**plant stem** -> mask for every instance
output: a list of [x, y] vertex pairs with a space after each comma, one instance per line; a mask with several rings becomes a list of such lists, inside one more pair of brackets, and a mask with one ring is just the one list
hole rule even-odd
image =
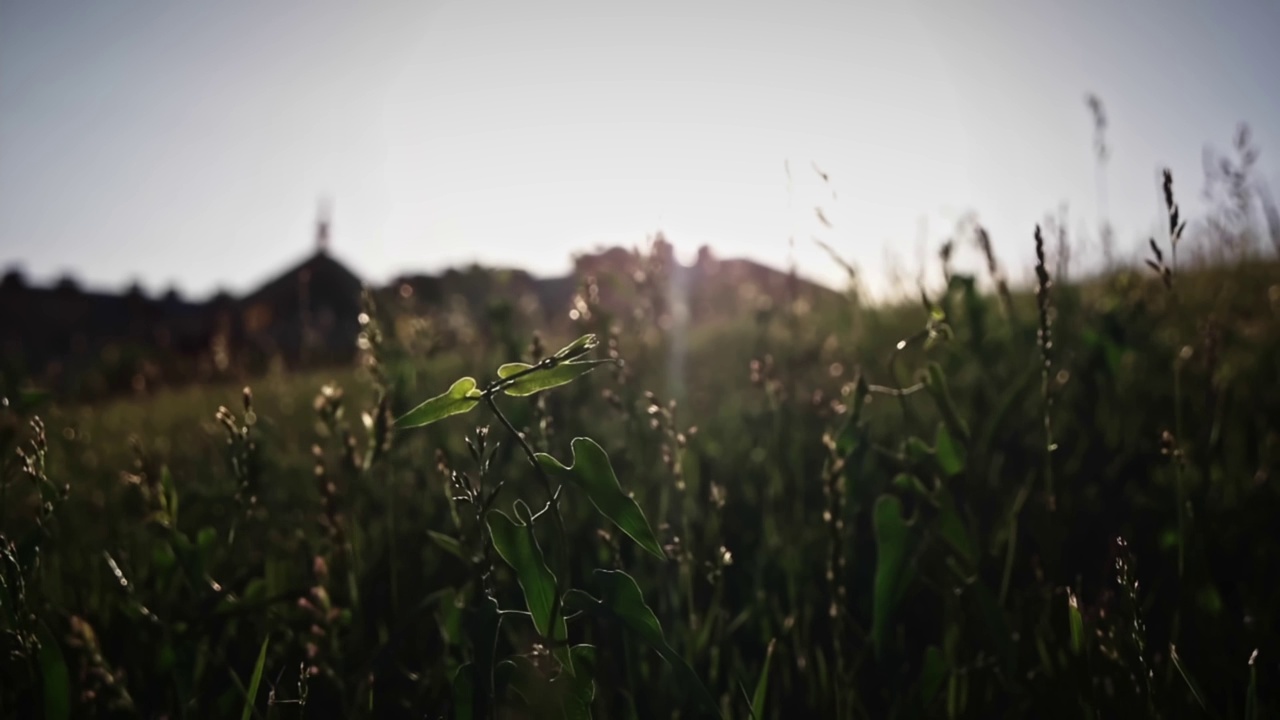
[[557, 591], [553, 607], [553, 616], [559, 612], [560, 598], [560, 585], [563, 584], [566, 589], [571, 586], [567, 551], [568, 545], [567, 534], [558, 503], [558, 491], [552, 489], [551, 480], [537, 459], [533, 449], [500, 409], [494, 398], [492, 393], [486, 393], [483, 398], [495, 416], [520, 445], [530, 463], [535, 469], [546, 493], [555, 523], [558, 538], [557, 561], [561, 574], [557, 578]]

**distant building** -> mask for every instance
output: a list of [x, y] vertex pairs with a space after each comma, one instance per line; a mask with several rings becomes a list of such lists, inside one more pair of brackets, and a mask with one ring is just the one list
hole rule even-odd
[[315, 252], [300, 263], [277, 276], [238, 302], [238, 337], [244, 350], [256, 356], [258, 360], [280, 358], [291, 368], [351, 361], [355, 355], [362, 280], [328, 253], [328, 221], [321, 220], [317, 227]]
[[[152, 298], [136, 284], [120, 295], [83, 290], [70, 276], [50, 287], [32, 287], [15, 268], [0, 278], [0, 392], [22, 377], [85, 398], [150, 385], [252, 375], [274, 366], [290, 369], [347, 364], [356, 358], [363, 282], [330, 253], [330, 223], [323, 217], [318, 222], [312, 254], [239, 299], [221, 291], [202, 303], [186, 300], [174, 289]], [[660, 295], [664, 309], [679, 303], [693, 322], [708, 322], [752, 311], [762, 302], [839, 300], [834, 292], [750, 261], [717, 259], [704, 247], [691, 267], [677, 263], [671, 246], [659, 235], [648, 254], [616, 248], [576, 257], [573, 273], [563, 278], [538, 279], [523, 271], [472, 267], [431, 275], [404, 275], [376, 293], [391, 306], [413, 314], [448, 313], [452, 323], [471, 326], [465, 333], [441, 334], [445, 342], [459, 342], [514, 318], [548, 331], [567, 326], [574, 300], [587, 276], [597, 279], [598, 303], [616, 318], [634, 312], [639, 292]]]

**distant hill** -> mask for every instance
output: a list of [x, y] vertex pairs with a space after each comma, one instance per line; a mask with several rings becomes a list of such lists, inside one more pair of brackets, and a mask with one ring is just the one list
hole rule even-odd
[[[26, 378], [72, 395], [91, 397], [156, 385], [253, 375], [273, 366], [291, 370], [348, 363], [355, 359], [363, 280], [329, 253], [327, 223], [319, 223], [315, 252], [239, 299], [223, 293], [203, 302], [184, 301], [174, 292], [151, 298], [135, 287], [122, 295], [84, 291], [68, 279], [52, 287], [31, 287], [13, 272], [0, 281], [0, 377], [6, 387]], [[538, 278], [518, 269], [455, 268], [438, 275], [407, 275], [369, 291], [405, 312], [428, 313], [448, 311], [480, 321], [501, 305], [539, 328], [554, 329], [567, 323], [575, 298], [587, 278], [595, 278], [599, 304], [618, 316], [632, 312], [644, 287], [661, 296], [664, 305], [681, 305], [692, 323], [722, 320], [791, 298], [816, 303], [840, 300], [836, 292], [747, 260], [718, 260], [705, 248], [694, 265], [684, 266], [675, 261], [671, 245], [659, 237], [647, 253], [616, 248], [576, 257], [573, 273], [561, 278]], [[644, 268], [664, 274], [666, 287], [655, 289]]]

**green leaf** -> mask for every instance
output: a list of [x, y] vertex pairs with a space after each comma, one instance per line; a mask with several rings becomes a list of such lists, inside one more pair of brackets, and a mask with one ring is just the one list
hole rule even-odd
[[921, 704], [927, 709], [940, 692], [947, 675], [947, 665], [942, 651], [937, 645], [930, 645], [925, 651], [920, 679]]
[[69, 673], [60, 647], [54, 634], [42, 621], [37, 628], [40, 645], [38, 656], [42, 686], [44, 717], [48, 720], [68, 720], [71, 716], [71, 694]]
[[470, 377], [463, 377], [452, 384], [448, 391], [425, 401], [395, 421], [395, 427], [401, 429], [425, 426], [451, 416], [467, 412], [474, 408], [482, 396], [474, 379]]
[[579, 338], [555, 353], [554, 357], [561, 360], [569, 360], [579, 356], [593, 349], [598, 346], [598, 340], [596, 334], [590, 333]]
[[249, 720], [253, 712], [255, 700], [261, 681], [266, 660], [269, 638], [269, 634], [262, 642], [256, 663], [251, 678], [240, 720]]
[[769, 671], [776, 644], [776, 638], [770, 641], [766, 653], [766, 658], [754, 691], [751, 702], [751, 712], [755, 720], [763, 720], [765, 711]]
[[666, 560], [665, 555], [640, 507], [633, 498], [624, 493], [604, 449], [592, 439], [580, 436], [572, 441], [573, 463], [567, 467], [548, 454], [539, 453], [535, 457], [548, 474], [560, 481], [575, 485], [585, 491], [597, 510], [644, 549], [657, 557]]
[[596, 569], [593, 574], [602, 590], [603, 598], [599, 600], [580, 590], [571, 590], [566, 594], [565, 603], [566, 609], [585, 611], [620, 622], [654, 650], [675, 670], [678, 680], [710, 711], [720, 717], [720, 710], [714, 698], [698, 678], [691, 666], [666, 641], [659, 621], [645, 602], [640, 589], [633, 578], [623, 571]]
[[515, 397], [529, 396], [545, 390], [564, 385], [593, 370], [599, 365], [615, 362], [611, 359], [564, 362], [546, 367], [535, 366], [524, 363], [508, 363], [498, 367], [497, 374], [504, 379], [526, 371], [527, 373], [503, 388], [506, 394]]
[[437, 544], [441, 548], [460, 559], [466, 560], [459, 540], [449, 535], [432, 530], [427, 530], [428, 537]]
[[[566, 636], [562, 617], [557, 623], [557, 579], [547, 565], [530, 524], [515, 521], [497, 509], [488, 512], [487, 521], [494, 547], [505, 562], [515, 571], [536, 629], [543, 637], [558, 639]], [[529, 516], [527, 507], [517, 500], [517, 513], [523, 507], [525, 517]]]
[[908, 528], [902, 516], [901, 501], [893, 495], [883, 494], [876, 501], [873, 511], [873, 526], [877, 547], [877, 561], [873, 584], [872, 639], [877, 655], [882, 655], [888, 641], [892, 617], [900, 596], [901, 589], [905, 584], [908, 535]]
[[1082, 652], [1084, 645], [1084, 631], [1082, 615], [1079, 609], [1077, 598], [1074, 593], [1069, 591], [1068, 602], [1069, 619], [1071, 639], [1071, 646], [1073, 653], [1078, 655]]
[[945, 424], [939, 424], [937, 431], [935, 443], [935, 451], [938, 463], [941, 468], [947, 475], [952, 476], [960, 474], [964, 470], [965, 462], [962, 448], [953, 441], [952, 437]]

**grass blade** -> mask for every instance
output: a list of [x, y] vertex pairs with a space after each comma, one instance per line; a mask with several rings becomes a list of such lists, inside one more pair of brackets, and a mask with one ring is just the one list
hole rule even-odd
[[265, 664], [270, 635], [263, 639], [260, 649], [246, 694], [245, 704], [242, 711], [241, 720], [249, 720], [253, 713], [255, 700], [261, 681]]
[[1257, 694], [1257, 677], [1256, 666], [1257, 650], [1255, 649], [1251, 655], [1248, 662], [1249, 670], [1249, 683], [1247, 691], [1245, 707], [1245, 716], [1246, 720], [1256, 720], [1260, 717]]
[[1204, 695], [1199, 685], [1190, 674], [1182, 662], [1178, 654], [1175, 646], [1170, 644], [1170, 656], [1174, 665], [1186, 683], [1193, 696], [1202, 709], [1213, 717], [1219, 717], [1208, 706], [1205, 700]]
[[458, 539], [444, 533], [428, 529], [427, 533], [429, 538], [437, 545], [447, 552], [462, 560], [466, 560], [465, 554]]
[[776, 638], [770, 641], [766, 653], [766, 658], [751, 701], [751, 710], [753, 717], [757, 720], [763, 720], [766, 704], [768, 680], [772, 657], [776, 646]]
[[1068, 590], [1068, 605], [1072, 651], [1078, 655], [1082, 652], [1084, 645], [1084, 634], [1083, 619], [1079, 607], [1078, 600], [1074, 592]]

